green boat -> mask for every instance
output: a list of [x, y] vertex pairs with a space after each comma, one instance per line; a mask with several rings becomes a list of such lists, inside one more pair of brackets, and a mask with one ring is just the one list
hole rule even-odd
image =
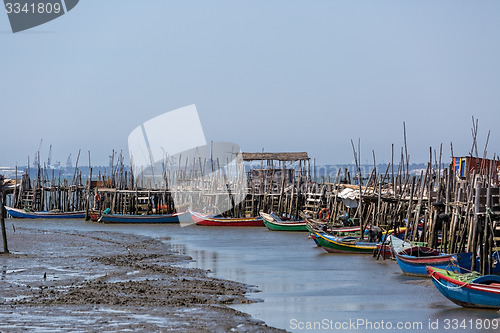
[[353, 253], [372, 254], [377, 247], [377, 243], [373, 242], [366, 242], [356, 237], [338, 237], [330, 235], [326, 233], [318, 232], [314, 232], [314, 238], [318, 245], [319, 245], [328, 252], [333, 253]]
[[269, 230], [278, 231], [308, 231], [305, 221], [284, 221], [274, 214], [270, 214], [262, 212], [259, 213], [265, 225]]

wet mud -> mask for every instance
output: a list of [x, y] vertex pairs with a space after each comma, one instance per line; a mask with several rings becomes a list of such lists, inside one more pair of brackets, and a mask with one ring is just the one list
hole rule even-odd
[[254, 302], [244, 296], [252, 287], [237, 282], [213, 278], [203, 270], [178, 267], [181, 263], [192, 259], [174, 254], [167, 241], [140, 236], [106, 232], [48, 231], [17, 227], [15, 231], [11, 230], [8, 235], [10, 254], [0, 254], [0, 332], [31, 330], [42, 331], [105, 332], [130, 331], [181, 332], [283, 332], [226, 305]]

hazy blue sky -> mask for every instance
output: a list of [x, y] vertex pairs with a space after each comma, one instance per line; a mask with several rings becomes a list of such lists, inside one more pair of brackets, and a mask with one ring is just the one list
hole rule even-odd
[[372, 149], [376, 152], [378, 162], [391, 161], [391, 144], [395, 144], [397, 155], [403, 143], [403, 121], [407, 124], [409, 151], [413, 162], [427, 162], [430, 146], [437, 149], [443, 142], [445, 159], [449, 157], [451, 141], [456, 155], [467, 155], [471, 146], [471, 115], [479, 119], [479, 148], [482, 152], [488, 130], [492, 131], [488, 153], [500, 153], [500, 1], [420, 0], [416, 1], [252, 0], [204, 1], [168, 0], [82, 0], [71, 12], [51, 22], [28, 31], [12, 34], [6, 13], [0, 12], [0, 107], [1, 113], [0, 166], [25, 164], [28, 155], [32, 158], [43, 137], [42, 160], [47, 158], [49, 144], [53, 144], [53, 159], [65, 162], [70, 152], [74, 158], [80, 148], [87, 164], [87, 151], [91, 150], [94, 164], [107, 164], [112, 149], [127, 151], [127, 137], [134, 128], [152, 117], [183, 106], [196, 104], [207, 140], [236, 142], [245, 151], [306, 151], [320, 163], [345, 163], [353, 161], [350, 139], [361, 140], [362, 161], [372, 161]]

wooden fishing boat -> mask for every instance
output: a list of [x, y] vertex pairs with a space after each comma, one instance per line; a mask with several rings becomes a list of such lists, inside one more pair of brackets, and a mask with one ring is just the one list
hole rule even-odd
[[325, 233], [337, 237], [357, 237], [359, 234], [360, 228], [359, 226], [349, 227], [327, 228], [325, 224], [319, 224], [312, 222], [308, 219], [306, 219], [306, 227], [310, 234], [309, 238], [313, 239], [317, 246], [321, 247], [317, 239], [316, 233]]
[[179, 223], [179, 218], [182, 216], [187, 214], [187, 212], [183, 212], [181, 213], [168, 214], [146, 215], [138, 215], [116, 214], [104, 214], [99, 217], [98, 222], [105, 223], [135, 223], [139, 224], [156, 223]]
[[345, 237], [338, 237], [328, 234], [324, 232], [314, 232], [315, 237], [318, 244], [326, 251], [332, 253], [353, 253], [368, 254], [372, 254], [376, 248], [377, 243], [373, 242], [367, 242], [356, 237], [349, 236]]
[[422, 246], [415, 246], [404, 249], [396, 254], [396, 260], [400, 268], [405, 275], [421, 277], [426, 277], [428, 276], [426, 268], [427, 265], [443, 269], [452, 268], [458, 272], [465, 270], [470, 270], [472, 261], [472, 253], [448, 254], [440, 253], [438, 250]]
[[95, 211], [90, 211], [89, 214], [90, 220], [94, 222], [97, 222], [99, 218], [102, 215], [99, 212]]
[[394, 235], [388, 235], [385, 241], [377, 244], [377, 250], [376, 255], [381, 251], [380, 256], [384, 258], [396, 259], [395, 255], [399, 252], [408, 247], [412, 247], [411, 243], [404, 241], [398, 237]]
[[260, 211], [260, 215], [265, 225], [269, 230], [278, 231], [308, 231], [307, 226], [306, 227], [307, 222], [303, 220], [301, 221], [284, 221], [274, 214], [268, 214]]
[[197, 224], [195, 225], [204, 226], [244, 226], [248, 227], [253, 226], [265, 226], [263, 221], [261, 217], [230, 218], [216, 217], [199, 213], [198, 212], [190, 211], [192, 219]]
[[488, 275], [480, 276], [477, 272], [465, 273], [459, 273], [430, 266], [427, 266], [427, 271], [437, 289], [446, 297], [453, 302], [464, 307], [485, 308], [500, 309], [500, 276], [494, 275]]
[[61, 219], [80, 218], [85, 218], [85, 211], [67, 212], [45, 211], [35, 212], [31, 212], [11, 207], [5, 206], [5, 208], [10, 216], [14, 218], [37, 219]]
[[326, 232], [335, 236], [355, 236], [355, 235], [359, 236], [360, 226], [349, 226], [329, 227], [326, 223], [322, 222], [306, 217], [304, 220], [306, 222], [306, 226], [307, 230], [311, 232], [313, 231]]

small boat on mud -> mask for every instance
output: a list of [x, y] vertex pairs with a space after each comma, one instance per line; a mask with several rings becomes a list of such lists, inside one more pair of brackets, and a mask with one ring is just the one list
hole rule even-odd
[[332, 253], [351, 253], [368, 254], [372, 254], [377, 247], [377, 242], [368, 242], [352, 236], [340, 237], [334, 236], [329, 234], [325, 232], [313, 232], [314, 238], [318, 245], [322, 247], [326, 251]]
[[500, 309], [500, 276], [494, 275], [488, 275], [480, 276], [477, 272], [465, 273], [459, 273], [430, 266], [427, 266], [427, 272], [436, 287], [443, 295], [456, 304], [466, 307]]
[[190, 211], [191, 216], [196, 225], [203, 226], [239, 226], [244, 227], [259, 226], [265, 226], [263, 221], [261, 217], [250, 217], [238, 218], [218, 217], [207, 215], [192, 211]]
[[260, 216], [262, 219], [265, 225], [269, 230], [278, 231], [308, 231], [307, 226], [306, 227], [307, 222], [303, 220], [299, 221], [285, 221], [281, 219], [276, 215], [272, 213], [268, 213], [260, 212]]
[[456, 254], [444, 254], [437, 250], [428, 247], [420, 246], [414, 246], [409, 248], [404, 249], [396, 254], [396, 260], [400, 268], [405, 275], [421, 277], [428, 277], [426, 266], [431, 266], [442, 269], [451, 268], [458, 272], [462, 272], [465, 270], [470, 270], [472, 261], [472, 252]]
[[404, 249], [412, 246], [411, 242], [404, 241], [400, 238], [393, 235], [388, 235], [385, 241], [377, 244], [377, 251], [373, 255], [378, 255], [379, 251], [381, 257], [385, 259], [396, 259], [396, 254]]
[[311, 237], [318, 247], [322, 247], [318, 240], [319, 234], [323, 234], [331, 236], [337, 238], [347, 237], [356, 238], [359, 236], [361, 230], [360, 226], [348, 226], [330, 227], [324, 222], [310, 217], [304, 214], [304, 218], [306, 222], [307, 229], [310, 233], [310, 239]]
[[62, 219], [85, 218], [85, 212], [83, 211], [70, 212], [48, 211], [42, 211], [36, 212], [28, 211], [11, 207], [5, 206], [6, 211], [10, 216], [14, 218], [35, 219]]
[[[162, 223], [179, 223], [179, 218], [182, 216], [187, 214], [187, 212], [180, 212], [182, 213], [166, 214], [140, 215], [114, 214], [103, 214], [99, 217], [97, 221], [103, 223], [127, 223], [142, 224], [155, 223], [153, 224]], [[92, 214], [91, 217], [92, 220]]]

